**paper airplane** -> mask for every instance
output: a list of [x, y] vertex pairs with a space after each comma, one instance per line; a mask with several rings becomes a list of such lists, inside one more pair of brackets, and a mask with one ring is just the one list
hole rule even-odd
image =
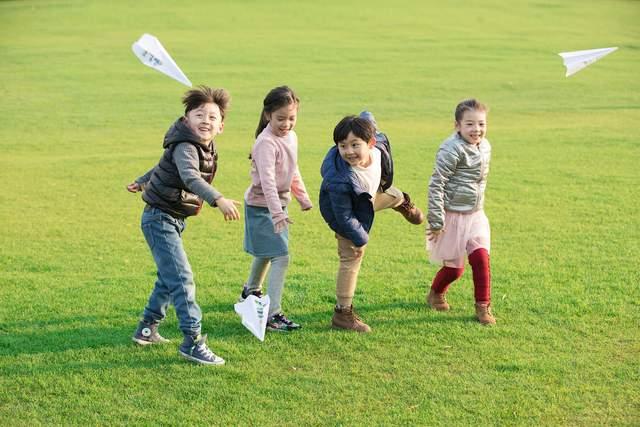
[[268, 314], [270, 304], [270, 300], [268, 295], [259, 298], [254, 295], [249, 295], [243, 302], [234, 304], [235, 311], [241, 318], [242, 324], [254, 335], [261, 341], [264, 341]]
[[134, 53], [140, 60], [144, 64], [159, 71], [180, 82], [190, 87], [192, 84], [168, 53], [157, 38], [149, 34], [143, 34], [137, 41], [132, 44], [132, 49]]
[[558, 53], [563, 59], [564, 64], [567, 70], [565, 76], [567, 77], [572, 75], [591, 64], [619, 48], [615, 47], [611, 47], [609, 48], [605, 48], [586, 50]]

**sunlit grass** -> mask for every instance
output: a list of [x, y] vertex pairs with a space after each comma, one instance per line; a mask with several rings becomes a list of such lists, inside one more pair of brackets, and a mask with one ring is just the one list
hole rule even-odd
[[[0, 150], [0, 215], [0, 423], [4, 425], [133, 424], [280, 425], [636, 425], [640, 423], [639, 369], [640, 241], [638, 174], [640, 109], [638, 3], [630, 1], [442, 2], [409, 0], [390, 3], [251, 1], [178, 3], [66, 1], [0, 1]], [[383, 212], [376, 217], [354, 304], [374, 332], [364, 336], [330, 330], [337, 262], [335, 240], [316, 209], [304, 214], [292, 204], [291, 264], [284, 301], [286, 312], [305, 326], [299, 334], [269, 335], [262, 344], [242, 327], [232, 307], [249, 270], [250, 257], [242, 251], [242, 223], [225, 223], [217, 211], [205, 208], [200, 216], [189, 219], [184, 241], [194, 270], [210, 346], [228, 361], [223, 368], [196, 367], [177, 357], [180, 334], [173, 310], [161, 330], [173, 343], [159, 348], [137, 348], [129, 340], [154, 281], [155, 268], [138, 226], [143, 203], [123, 187], [158, 162], [164, 131], [181, 112], [183, 86], [140, 64], [129, 47], [144, 31], [158, 36], [192, 82], [227, 87], [234, 102], [219, 140], [220, 170], [214, 185], [227, 196], [240, 200], [249, 181], [247, 156], [265, 93], [275, 85], [291, 84], [302, 99], [299, 121], [300, 167], [313, 200], [317, 200], [320, 162], [332, 142], [332, 128], [342, 116], [370, 108], [393, 143], [397, 185], [426, 207], [426, 188], [437, 146], [451, 132], [453, 107], [462, 98], [474, 96], [488, 102], [493, 159], [485, 207], [492, 224], [493, 307], [499, 324], [485, 329], [474, 321], [470, 272], [450, 289], [451, 313], [427, 311], [423, 296], [437, 268], [425, 262], [423, 227], [410, 226], [395, 211]], [[617, 45], [620, 50], [567, 79], [558, 52]]]

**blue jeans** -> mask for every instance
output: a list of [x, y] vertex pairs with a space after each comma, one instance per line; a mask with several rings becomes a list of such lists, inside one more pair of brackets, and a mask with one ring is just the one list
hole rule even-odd
[[198, 335], [201, 331], [201, 323], [202, 315], [201, 310], [195, 300], [195, 284], [192, 271], [183, 247], [181, 235], [185, 228], [185, 222], [170, 215], [159, 209], [147, 207], [142, 214], [141, 227], [154, 259], [157, 267], [157, 280], [144, 311], [143, 316], [144, 320], [150, 323], [158, 323], [166, 317], [166, 310], [170, 303], [174, 305], [180, 328], [185, 335]]

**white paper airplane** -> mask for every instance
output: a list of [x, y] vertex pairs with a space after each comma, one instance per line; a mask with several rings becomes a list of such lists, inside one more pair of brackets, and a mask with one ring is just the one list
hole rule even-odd
[[149, 34], [143, 34], [140, 39], [132, 44], [132, 49], [134, 53], [140, 60], [144, 64], [159, 71], [180, 82], [190, 87], [192, 84], [168, 53], [157, 38]]
[[249, 295], [243, 302], [234, 304], [235, 311], [241, 318], [242, 324], [254, 335], [261, 341], [264, 341], [268, 314], [270, 304], [270, 300], [268, 295], [259, 298], [254, 295]]
[[611, 47], [609, 48], [605, 48], [586, 50], [558, 53], [563, 59], [564, 64], [567, 70], [565, 76], [567, 77], [572, 75], [591, 64], [619, 48], [615, 47]]

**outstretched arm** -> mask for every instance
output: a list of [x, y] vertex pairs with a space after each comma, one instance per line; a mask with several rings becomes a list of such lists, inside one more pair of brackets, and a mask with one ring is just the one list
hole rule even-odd
[[214, 207], [219, 207], [221, 212], [226, 220], [237, 220], [240, 216], [236, 206], [240, 206], [240, 202], [224, 198], [223, 195], [202, 178], [199, 169], [199, 159], [197, 150], [192, 144], [186, 143], [182, 143], [177, 145], [173, 152], [173, 157], [181, 179], [189, 190], [204, 200], [210, 205]]
[[149, 180], [153, 172], [154, 168], [152, 168], [142, 176], [138, 178], [133, 182], [127, 185], [127, 187], [126, 187], [128, 191], [134, 193], [143, 191], [145, 185]]

